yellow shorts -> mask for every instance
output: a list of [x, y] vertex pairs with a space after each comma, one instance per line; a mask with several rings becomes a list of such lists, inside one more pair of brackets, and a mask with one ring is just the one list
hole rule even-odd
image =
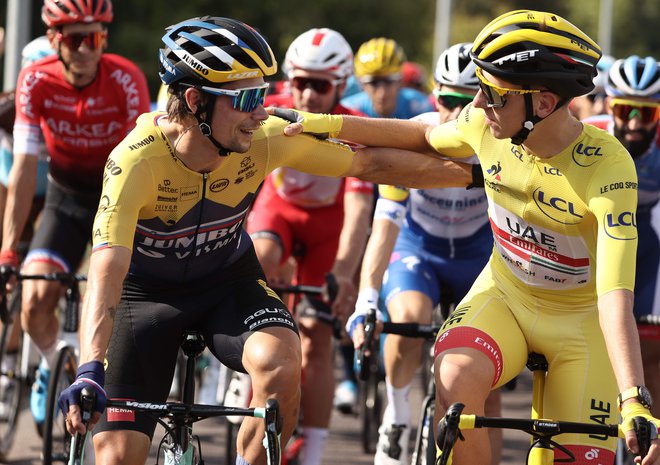
[[[544, 395], [543, 414], [548, 419], [577, 422], [618, 423], [619, 417], [616, 405], [617, 386], [600, 327], [596, 303], [584, 306], [568, 305], [559, 300], [555, 302], [531, 296], [522, 285], [517, 286], [510, 282], [493, 277], [489, 263], [477, 279], [470, 291], [444, 324], [436, 341], [435, 356], [449, 349], [459, 347], [471, 347], [481, 351], [491, 359], [495, 368], [494, 388], [504, 385], [524, 369], [529, 353], [534, 352], [544, 355], [549, 364]], [[556, 441], [571, 448], [576, 455], [576, 463], [586, 463], [596, 454], [613, 455], [617, 439], [568, 434], [556, 436]], [[599, 463], [609, 463], [609, 459]]]

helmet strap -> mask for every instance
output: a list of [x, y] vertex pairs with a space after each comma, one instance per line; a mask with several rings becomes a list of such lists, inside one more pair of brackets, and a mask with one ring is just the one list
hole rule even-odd
[[511, 138], [511, 142], [515, 145], [522, 145], [529, 135], [534, 128], [534, 125], [543, 119], [535, 115], [534, 111], [532, 95], [528, 93], [523, 95], [524, 97], [526, 113], [525, 120], [523, 124], [521, 129]]
[[216, 96], [214, 95], [207, 95], [207, 103], [203, 106], [199, 106], [194, 114], [199, 126], [200, 132], [211, 141], [214, 146], [218, 149], [219, 156], [228, 156], [231, 152], [212, 136], [212, 125], [213, 112]]

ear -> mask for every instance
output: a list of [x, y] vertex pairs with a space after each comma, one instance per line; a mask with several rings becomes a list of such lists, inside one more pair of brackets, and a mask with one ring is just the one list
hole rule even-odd
[[58, 32], [56, 29], [52, 28], [48, 28], [46, 31], [46, 35], [52, 49], [57, 51], [58, 49], [59, 51], [59, 42], [57, 38], [57, 34]]
[[560, 97], [552, 92], [546, 91], [537, 94], [537, 104], [536, 113], [539, 117], [544, 118], [551, 114], [559, 103], [560, 101]]
[[194, 88], [187, 88], [184, 94], [186, 103], [191, 112], [195, 114], [200, 106], [203, 104], [200, 91]]

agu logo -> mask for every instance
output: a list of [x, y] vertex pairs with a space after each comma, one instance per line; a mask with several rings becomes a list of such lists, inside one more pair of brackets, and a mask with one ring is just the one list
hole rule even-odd
[[625, 212], [615, 213], [606, 213], [603, 223], [605, 234], [610, 237], [617, 240], [633, 240], [637, 238], [637, 230], [636, 217], [634, 212], [626, 211]]

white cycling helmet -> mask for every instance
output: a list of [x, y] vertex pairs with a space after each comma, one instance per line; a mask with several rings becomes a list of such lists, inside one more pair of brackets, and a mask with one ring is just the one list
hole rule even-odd
[[639, 97], [656, 99], [660, 99], [660, 64], [652, 57], [641, 58], [635, 55], [615, 61], [609, 70], [607, 83], [605, 87], [607, 95], [614, 97]]
[[57, 53], [52, 48], [48, 39], [46, 36], [40, 36], [26, 44], [22, 50], [21, 55], [22, 57], [21, 66], [25, 67], [42, 58]]
[[328, 72], [338, 79], [346, 79], [353, 74], [353, 51], [344, 37], [338, 32], [328, 28], [313, 28], [298, 36], [290, 45], [286, 53], [283, 68], [284, 73], [290, 77], [293, 69], [302, 69], [310, 71]]
[[437, 61], [434, 73], [435, 84], [467, 88], [474, 90], [479, 90], [479, 82], [475, 72], [476, 66], [472, 61], [469, 54], [473, 44], [468, 42], [453, 45], [442, 53], [439, 57]]

